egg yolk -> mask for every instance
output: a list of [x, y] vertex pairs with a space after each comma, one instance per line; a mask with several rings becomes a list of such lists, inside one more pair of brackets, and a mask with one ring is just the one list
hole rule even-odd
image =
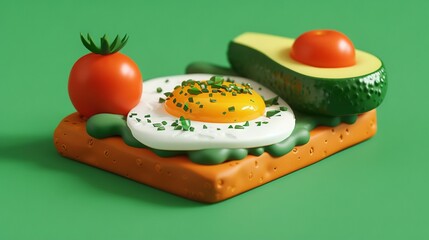
[[226, 80], [221, 77], [213, 77], [209, 80], [205, 81], [199, 81], [189, 80], [182, 82], [181, 86], [176, 86], [173, 92], [165, 94], [168, 96], [165, 102], [165, 108], [168, 113], [174, 116], [179, 117], [183, 116], [187, 119], [198, 121], [221, 123], [227, 123], [242, 122], [254, 119], [263, 115], [265, 111], [265, 103], [263, 99], [257, 92], [253, 90], [249, 84], [240, 84], [236, 83], [232, 80]]

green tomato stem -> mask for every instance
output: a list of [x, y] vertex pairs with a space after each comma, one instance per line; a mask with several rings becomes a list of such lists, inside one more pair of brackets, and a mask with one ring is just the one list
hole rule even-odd
[[100, 47], [97, 46], [94, 42], [89, 34], [87, 34], [87, 38], [86, 38], [81, 34], [80, 33], [80, 38], [83, 44], [87, 49], [93, 53], [97, 54], [106, 55], [112, 54], [117, 52], [123, 48], [127, 42], [129, 38], [127, 34], [119, 41], [119, 36], [118, 34], [112, 43], [113, 44], [110, 44], [105, 33], [100, 39]]

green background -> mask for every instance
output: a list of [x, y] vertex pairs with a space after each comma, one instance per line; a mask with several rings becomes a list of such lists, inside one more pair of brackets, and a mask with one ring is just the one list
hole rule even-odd
[[[429, 132], [427, 104], [429, 37], [427, 14], [428, 6], [421, 1], [343, 1], [240, 1], [78, 1], [6, 1], [0, 5], [1, 45], [0, 66], [0, 239], [429, 239], [429, 213], [427, 136]], [[133, 58], [140, 68], [145, 79], [167, 75], [182, 74], [188, 62], [203, 60], [227, 66], [226, 52], [228, 41], [244, 31], [252, 31], [294, 37], [305, 31], [320, 28], [337, 29], [347, 34], [358, 48], [379, 56], [385, 63], [389, 78], [389, 90], [385, 100], [378, 110], [379, 130], [374, 138], [316, 164], [224, 202], [208, 205], [186, 200], [106, 172], [60, 157], [53, 147], [52, 134], [59, 121], [74, 110], [67, 95], [68, 74], [74, 62], [87, 51], [80, 42], [78, 33], [104, 34], [130, 34], [130, 40], [122, 52]]]

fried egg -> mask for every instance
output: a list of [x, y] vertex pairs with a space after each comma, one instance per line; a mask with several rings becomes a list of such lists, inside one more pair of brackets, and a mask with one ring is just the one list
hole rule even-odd
[[165, 150], [196, 150], [216, 148], [251, 148], [269, 145], [280, 142], [290, 136], [295, 126], [295, 118], [292, 110], [288, 104], [267, 88], [258, 83], [246, 78], [231, 76], [215, 76], [207, 74], [187, 74], [157, 78], [144, 82], [144, 87], [140, 103], [129, 112], [127, 119], [127, 123], [134, 137], [143, 144], [154, 149]]

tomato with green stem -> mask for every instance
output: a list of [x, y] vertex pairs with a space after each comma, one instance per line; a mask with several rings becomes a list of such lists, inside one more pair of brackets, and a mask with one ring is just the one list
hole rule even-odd
[[138, 104], [142, 93], [143, 81], [141, 73], [136, 63], [129, 57], [119, 52], [127, 42], [129, 36], [125, 35], [121, 40], [118, 35], [110, 45], [105, 34], [102, 38], [100, 47], [96, 46], [88, 33], [87, 39], [81, 35], [81, 40], [85, 47], [92, 52], [78, 59], [72, 68], [69, 77], [68, 90], [71, 101], [76, 109], [84, 118], [88, 118], [95, 114], [102, 113], [109, 113], [127, 115], [132, 108]]

